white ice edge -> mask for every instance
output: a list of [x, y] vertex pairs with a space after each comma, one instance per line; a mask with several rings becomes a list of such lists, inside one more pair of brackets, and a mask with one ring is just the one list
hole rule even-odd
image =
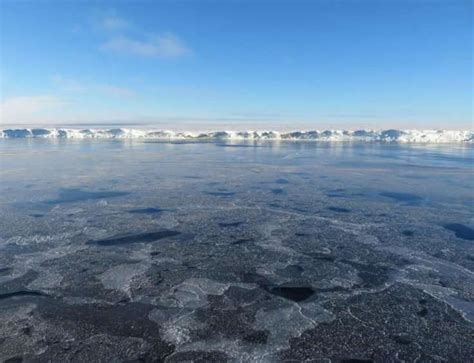
[[474, 143], [474, 130], [411, 130], [407, 129], [369, 130], [358, 130], [354, 131], [338, 130], [290, 131], [286, 132], [272, 131], [212, 131], [178, 132], [167, 130], [126, 128], [87, 128], [83, 129], [63, 128], [10, 128], [0, 130], [0, 138], [51, 138], [90, 139], [100, 138], [109, 139], [144, 139], [167, 140], [240, 140], [244, 141], [269, 140], [307, 140], [341, 142], [387, 142], [410, 143]]

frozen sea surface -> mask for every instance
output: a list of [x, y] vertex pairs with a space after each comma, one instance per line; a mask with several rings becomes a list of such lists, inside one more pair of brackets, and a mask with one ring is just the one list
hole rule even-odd
[[254, 142], [189, 142], [179, 141], [31, 139], [2, 139], [0, 151], [0, 360], [22, 361], [219, 361], [253, 362], [302, 361], [366, 362], [371, 361], [471, 361], [474, 354], [474, 186], [472, 145], [409, 145], [258, 141]]

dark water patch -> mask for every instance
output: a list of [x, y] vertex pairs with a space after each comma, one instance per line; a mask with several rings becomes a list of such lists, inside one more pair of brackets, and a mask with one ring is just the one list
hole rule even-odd
[[327, 191], [326, 196], [330, 198], [341, 198], [346, 196], [345, 189], [341, 188], [335, 188], [337, 189], [332, 189]]
[[131, 194], [129, 192], [115, 191], [102, 191], [96, 192], [90, 191], [86, 191], [76, 188], [69, 188], [65, 189], [60, 189], [59, 195], [57, 199], [46, 201], [43, 203], [50, 204], [54, 204], [71, 203], [89, 200], [103, 199], [123, 196]]
[[[440, 286], [447, 288], [451, 287], [450, 286], [450, 283], [447, 281], [442, 279], [441, 278], [438, 282]], [[442, 256], [441, 256], [437, 258], [442, 258]]]
[[132, 214], [155, 214], [167, 211], [166, 209], [156, 208], [143, 208], [141, 209], [137, 209], [129, 210], [128, 212]]
[[283, 298], [297, 302], [300, 302], [305, 300], [312, 296], [315, 292], [315, 290], [308, 286], [277, 286], [273, 287], [270, 287], [267, 291], [272, 294], [278, 296], [283, 297]]
[[282, 178], [279, 178], [275, 180], [275, 183], [280, 184], [287, 184], [290, 182], [286, 179]]
[[32, 330], [33, 330], [31, 326], [26, 326], [21, 329], [21, 331], [24, 335], [31, 336]]
[[330, 206], [332, 207], [327, 207], [327, 209], [335, 212], [342, 213], [350, 213], [351, 211], [351, 210], [346, 208], [340, 207], [334, 207]]
[[405, 335], [395, 335], [392, 337], [395, 342], [399, 344], [406, 345], [412, 343], [412, 339]]
[[16, 297], [31, 296], [50, 296], [46, 294], [38, 291], [22, 290], [18, 290], [20, 291], [14, 291], [0, 294], [0, 300]]
[[40, 218], [44, 216], [44, 214], [38, 214], [40, 213], [36, 214], [30, 214], [30, 216], [36, 218]]
[[247, 243], [252, 242], [254, 242], [254, 239], [241, 239], [231, 242], [232, 245], [238, 245]]
[[409, 230], [406, 230], [402, 231], [402, 234], [406, 236], [410, 237], [414, 236], [414, 232]]
[[474, 240], [474, 229], [471, 228], [459, 223], [452, 223], [444, 225], [444, 228], [453, 232], [454, 232], [456, 237], [466, 240]]
[[327, 254], [316, 252], [310, 252], [305, 254], [315, 259], [331, 262], [333, 262], [337, 259], [334, 256]]
[[226, 197], [232, 196], [236, 194], [235, 192], [224, 192], [220, 191], [222, 192], [205, 192], [203, 193], [209, 195], [213, 196]]
[[[291, 210], [301, 213], [311, 213], [314, 211], [308, 210], [310, 209], [300, 208], [291, 208]], [[316, 213], [317, 215], [317, 212], [313, 212]]]
[[304, 269], [302, 266], [298, 265], [290, 265], [286, 267], [285, 270], [296, 273], [301, 273], [305, 270]]
[[343, 193], [327, 193], [326, 196], [330, 198], [342, 198], [347, 196]]
[[388, 281], [389, 277], [389, 268], [375, 264], [366, 264], [359, 262], [348, 260], [341, 260], [342, 263], [349, 265], [355, 268], [358, 272], [358, 277], [363, 281], [356, 287], [365, 288], [373, 288], [381, 286]]
[[[38, 278], [39, 274], [37, 271], [32, 270], [28, 270], [26, 273], [20, 276], [4, 282], [0, 284], [0, 296], [6, 296], [5, 294], [15, 293], [19, 291], [24, 291], [31, 292], [27, 287], [31, 282]], [[35, 294], [35, 291], [32, 292]], [[21, 295], [22, 293], [18, 294]]]
[[425, 317], [428, 313], [428, 311], [426, 307], [423, 307], [419, 312], [418, 310], [417, 315], [421, 317]]
[[295, 236], [301, 237], [310, 236], [310, 234], [306, 233], [297, 232], [296, 231]]
[[20, 356], [16, 356], [5, 360], [4, 363], [21, 363], [23, 362], [23, 358]]
[[11, 269], [12, 268], [7, 267], [3, 267], [5, 268], [0, 268], [0, 275], [6, 275], [10, 273]]
[[288, 174], [290, 174], [300, 176], [311, 176], [311, 173], [307, 172], [292, 172]]
[[415, 194], [408, 193], [390, 192], [383, 192], [379, 195], [389, 198], [402, 202], [418, 202], [422, 200], [423, 198]]
[[268, 331], [257, 330], [256, 331], [252, 331], [245, 335], [242, 339], [245, 342], [253, 344], [266, 344], [268, 339]]
[[241, 225], [245, 222], [241, 221], [237, 221], [239, 222], [233, 222], [227, 223], [221, 222], [223, 223], [219, 223], [217, 224], [221, 227], [236, 227]]
[[176, 236], [182, 233], [181, 232], [169, 230], [163, 230], [161, 231], [123, 236], [118, 237], [114, 237], [106, 239], [91, 241], [87, 242], [87, 244], [93, 244], [101, 246], [111, 246], [128, 244], [139, 243], [147, 243], [156, 241], [164, 238]]
[[276, 189], [271, 189], [271, 191], [272, 193], [277, 195], [282, 194], [286, 194], [285, 190], [280, 188], [274, 188]]

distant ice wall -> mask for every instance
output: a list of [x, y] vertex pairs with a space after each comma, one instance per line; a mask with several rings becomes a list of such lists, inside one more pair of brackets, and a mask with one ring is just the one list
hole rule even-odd
[[101, 129], [44, 128], [9, 128], [0, 131], [0, 138], [68, 138], [79, 139], [96, 138], [129, 139], [139, 138], [143, 139], [186, 140], [306, 140], [340, 142], [387, 142], [410, 143], [474, 143], [474, 131], [434, 130], [399, 130], [395, 129], [383, 130], [359, 130], [355, 131], [335, 130], [293, 131], [289, 132], [267, 131], [235, 131], [177, 132], [164, 130], [121, 128]]

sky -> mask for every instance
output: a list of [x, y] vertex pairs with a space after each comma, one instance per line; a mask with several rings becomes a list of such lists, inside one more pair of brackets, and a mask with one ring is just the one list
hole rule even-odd
[[138, 124], [175, 126], [189, 123], [199, 125], [219, 123], [245, 129], [258, 125], [281, 125], [291, 128], [303, 124], [309, 127], [379, 128], [400, 127], [423, 128], [473, 128], [473, 3], [469, 0], [415, 0], [213, 1], [209, 0], [197, 1], [20, 1], [0, 0], [0, 123], [5, 125], [92, 124]]

